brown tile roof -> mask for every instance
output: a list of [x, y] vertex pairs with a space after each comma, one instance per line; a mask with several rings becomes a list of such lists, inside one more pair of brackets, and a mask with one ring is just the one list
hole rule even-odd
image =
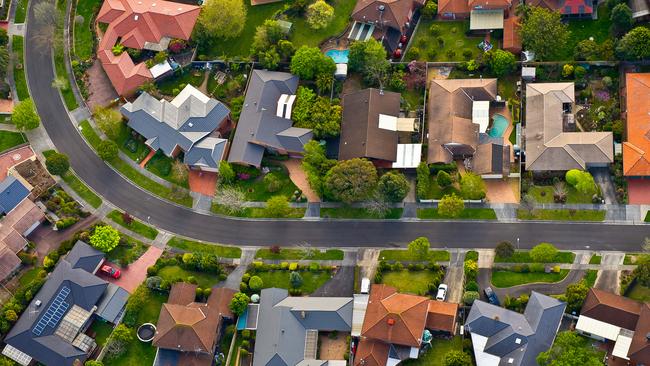
[[430, 300], [429, 303], [426, 324], [426, 328], [431, 330], [446, 331], [444, 332], [454, 333], [456, 326], [456, 317], [459, 305], [454, 303]]
[[510, 172], [510, 145], [501, 143], [486, 143], [478, 146], [475, 154], [472, 160], [471, 170], [475, 173], [480, 175], [489, 174], [497, 174], [505, 176], [508, 176]]
[[467, 1], [461, 0], [439, 0], [438, 5], [438, 14], [442, 15], [447, 13], [451, 14], [455, 14], [459, 16], [466, 16], [470, 14], [470, 9]]
[[623, 165], [624, 175], [629, 176], [650, 176], [650, 73], [628, 73], [626, 76], [626, 91], [627, 95], [626, 100], [627, 119], [626, 128], [626, 140], [623, 144]]
[[357, 349], [354, 360], [354, 366], [385, 366], [388, 359], [389, 351], [390, 346], [386, 343], [366, 338], [362, 338]]
[[503, 49], [511, 52], [516, 54], [521, 52], [522, 48], [522, 43], [519, 31], [520, 24], [519, 17], [512, 15], [504, 20], [503, 39]]
[[[409, 16], [418, 8], [424, 5], [424, 0], [358, 0], [351, 16], [353, 20], [364, 23], [377, 22], [381, 21], [388, 27], [396, 29], [401, 31], [409, 20]], [[382, 4], [384, 7], [383, 15], [379, 8]]]
[[16, 253], [24, 248], [28, 241], [21, 236], [37, 222], [42, 222], [45, 216], [42, 210], [35, 205], [31, 200], [25, 199], [14, 208], [9, 214], [4, 217], [0, 223], [0, 247], [8, 247], [12, 252]]
[[361, 334], [365, 337], [383, 341], [389, 343], [414, 347], [419, 347], [425, 326], [428, 308], [428, 299], [424, 297], [397, 293], [395, 288], [384, 285], [377, 285], [372, 285]]
[[615, 294], [592, 288], [587, 295], [580, 314], [588, 317], [594, 319], [626, 329], [631, 330], [635, 330], [641, 312], [642, 304], [634, 300], [621, 296]]
[[157, 330], [153, 340], [153, 345], [165, 349], [173, 349], [181, 352], [212, 353], [215, 343], [218, 339], [223, 317], [232, 316], [231, 312], [223, 313], [220, 305], [230, 301], [235, 291], [224, 289], [216, 290], [210, 297], [207, 304], [194, 302], [195, 292], [197, 286], [185, 283], [177, 283], [172, 286], [168, 303], [163, 304], [157, 325]]
[[472, 8], [480, 7], [482, 9], [506, 9], [512, 6], [512, 0], [469, 0], [468, 3], [469, 7]]
[[339, 160], [345, 160], [356, 158], [370, 158], [391, 161], [396, 161], [397, 155], [398, 133], [394, 131], [379, 128], [379, 115], [383, 114], [398, 117], [400, 110], [400, 94], [397, 93], [370, 88], [344, 95], [342, 103], [343, 107], [341, 129], [341, 135], [339, 147]]
[[15, 270], [19, 267], [21, 261], [18, 257], [12, 250], [7, 247], [0, 247], [0, 279], [4, 280]]
[[650, 332], [650, 303], [646, 303], [642, 305], [641, 311], [630, 347], [628, 351], [628, 356], [633, 363], [640, 364], [650, 364], [650, 342], [647, 337]]

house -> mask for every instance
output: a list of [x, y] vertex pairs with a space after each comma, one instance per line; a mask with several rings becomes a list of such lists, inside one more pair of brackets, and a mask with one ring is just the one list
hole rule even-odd
[[554, 11], [559, 11], [563, 17], [590, 17], [594, 11], [594, 0], [526, 0], [526, 5], [542, 7]]
[[249, 310], [255, 309], [257, 313], [248, 312], [248, 317], [257, 319], [255, 327], [247, 329], [256, 329], [256, 338], [253, 359], [253, 366], [292, 366], [296, 365], [343, 366], [347, 364], [345, 360], [317, 360], [319, 332], [350, 332], [352, 323], [353, 297], [289, 297], [286, 289], [270, 288], [262, 290], [258, 307], [249, 307]]
[[[369, 88], [344, 95], [342, 101], [343, 109], [339, 150], [339, 160], [346, 160], [356, 158], [367, 158], [379, 166], [390, 168], [416, 168], [421, 159], [422, 144], [411, 144], [411, 134], [415, 131], [416, 119], [400, 117], [400, 103], [401, 95], [398, 93]], [[400, 139], [407, 143], [400, 143]]]
[[387, 50], [391, 53], [406, 46], [405, 42], [412, 32], [417, 22], [416, 15], [416, 11], [424, 5], [425, 0], [358, 0], [352, 12], [351, 16], [354, 22], [348, 37], [351, 40], [365, 41], [372, 37], [383, 43]]
[[611, 132], [578, 132], [574, 116], [575, 106], [574, 83], [570, 82], [560, 83], [530, 83], [526, 85], [525, 157], [525, 164], [526, 170], [534, 172], [563, 172], [573, 169], [585, 170], [592, 167], [606, 167], [613, 162], [613, 136]]
[[650, 204], [650, 73], [627, 73], [626, 78], [626, 139], [623, 143], [622, 149], [623, 155], [623, 172], [628, 184], [629, 204]]
[[[513, 7], [513, 0], [440, 0], [438, 4], [438, 15], [443, 19], [451, 20], [460, 19], [470, 19], [470, 31], [485, 31], [497, 29], [504, 29], [504, 19], [509, 17]], [[506, 30], [504, 30], [504, 40], [506, 37]]]
[[629, 0], [628, 3], [632, 11], [632, 16], [634, 20], [638, 22], [640, 21], [647, 20], [650, 16], [650, 0]]
[[593, 288], [591, 288], [583, 304], [576, 326], [576, 330], [583, 335], [605, 342], [614, 342], [611, 353], [612, 359], [621, 359], [627, 361], [629, 365], [650, 365], [650, 342], [648, 338], [650, 331], [650, 303], [643, 303], [618, 295]]
[[503, 40], [502, 48], [514, 54], [519, 54], [522, 50], [522, 43], [521, 36], [519, 30], [521, 25], [520, 18], [514, 15], [510, 15], [508, 18], [504, 19]]
[[180, 152], [184, 152], [184, 163], [195, 169], [213, 172], [217, 171], [226, 151], [227, 140], [220, 137], [220, 131], [224, 131], [230, 121], [230, 111], [223, 103], [208, 97], [189, 84], [170, 102], [164, 99], [158, 100], [147, 93], [142, 93], [134, 102], [125, 104], [121, 109], [122, 114], [128, 119], [128, 126], [145, 138], [147, 146], [154, 151], [160, 151], [169, 157], [176, 157]]
[[205, 303], [195, 301], [197, 285], [179, 282], [173, 285], [167, 302], [163, 304], [156, 327], [156, 331], [152, 342], [153, 346], [158, 347], [154, 365], [169, 365], [173, 364], [186, 365], [212, 365], [216, 347], [219, 341], [225, 320], [232, 320], [234, 316], [228, 306], [233, 296], [236, 291], [225, 288], [215, 288]]
[[20, 267], [21, 261], [16, 254], [21, 251], [29, 244], [25, 238], [43, 222], [45, 218], [44, 212], [29, 199], [31, 188], [29, 184], [13, 176], [9, 176], [0, 183], [0, 216], [2, 219], [0, 222], [0, 281], [7, 279]]
[[502, 365], [524, 366], [536, 365], [536, 358], [539, 353], [544, 352], [551, 348], [560, 325], [566, 305], [565, 303], [553, 298], [533, 291], [523, 314], [519, 313], [475, 299], [465, 324], [465, 329], [471, 336], [477, 366]]
[[105, 0], [97, 16], [97, 21], [108, 25], [99, 43], [97, 54], [108, 77], [117, 93], [122, 96], [131, 94], [139, 86], [153, 79], [156, 75], [143, 62], [136, 65], [126, 51], [117, 55], [113, 53], [113, 47], [118, 44], [134, 49], [142, 50], [165, 51], [172, 39], [178, 39], [189, 40], [200, 11], [200, 7], [183, 3], [161, 0]]
[[82, 242], [78, 241], [70, 252], [61, 259], [42, 287], [36, 294], [14, 326], [4, 339], [5, 345], [2, 354], [25, 366], [33, 360], [46, 365], [72, 365], [79, 361], [83, 363], [96, 347], [95, 340], [84, 333], [94, 321], [105, 321], [115, 324], [121, 316], [129, 293], [122, 289], [114, 289], [113, 285], [94, 275], [104, 261], [103, 253]]
[[264, 152], [268, 150], [277, 153], [294, 155], [301, 154], [306, 143], [312, 139], [313, 134], [310, 129], [292, 127], [291, 113], [298, 84], [298, 77], [288, 73], [262, 70], [253, 70], [242, 109], [228, 157], [228, 162], [260, 167]]
[[464, 161], [466, 168], [486, 178], [500, 178], [509, 176], [511, 162], [514, 161], [511, 146], [505, 133], [510, 125], [508, 118], [510, 114], [505, 104], [497, 95], [497, 79], [448, 79], [444, 80], [431, 80], [428, 99], [428, 149], [427, 162], [447, 164], [457, 160]]
[[34, 200], [46, 193], [50, 188], [56, 184], [54, 180], [47, 170], [43, 166], [39, 160], [35, 155], [33, 155], [8, 168], [7, 174], [16, 177], [22, 181], [26, 186], [30, 187], [30, 199]]
[[359, 342], [353, 364], [357, 366], [378, 366], [395, 365], [403, 360], [419, 358], [420, 349], [425, 343], [432, 342], [431, 335], [437, 333], [449, 335], [455, 334], [458, 305], [450, 303], [431, 300], [426, 297], [398, 293], [395, 288], [381, 284], [373, 284], [368, 299]]

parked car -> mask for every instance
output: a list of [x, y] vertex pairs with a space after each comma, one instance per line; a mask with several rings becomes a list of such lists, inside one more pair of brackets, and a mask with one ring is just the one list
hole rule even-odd
[[436, 300], [441, 301], [445, 301], [448, 289], [448, 286], [445, 284], [440, 284], [437, 291]]
[[485, 295], [487, 298], [489, 303], [498, 306], [500, 306], [500, 303], [498, 298], [494, 292], [491, 288], [492, 287], [486, 287], [484, 290]]
[[103, 265], [100, 270], [104, 274], [116, 279], [120, 278], [121, 274], [120, 270], [119, 270], [108, 265]]
[[360, 293], [363, 294], [368, 294], [370, 289], [370, 282], [369, 278], [363, 278], [361, 282]]

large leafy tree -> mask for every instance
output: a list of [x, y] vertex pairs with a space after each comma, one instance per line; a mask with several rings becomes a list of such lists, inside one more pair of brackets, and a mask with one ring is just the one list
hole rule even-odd
[[378, 192], [383, 199], [390, 202], [401, 202], [405, 198], [409, 191], [409, 183], [404, 174], [397, 171], [390, 171], [380, 177], [378, 185]]
[[481, 177], [473, 173], [467, 173], [462, 176], [461, 181], [461, 190], [462, 196], [466, 199], [477, 200], [485, 198], [486, 194], [486, 189], [485, 184]]
[[619, 42], [616, 49], [617, 52], [622, 59], [631, 60], [638, 60], [650, 58], [650, 35], [650, 29], [643, 27], [636, 27], [626, 34]]
[[111, 108], [96, 107], [94, 111], [93, 115], [95, 122], [100, 129], [111, 139], [116, 139], [119, 137], [121, 129], [123, 124], [122, 120], [122, 116], [119, 111]]
[[40, 123], [40, 118], [36, 111], [34, 104], [31, 98], [28, 98], [18, 103], [15, 107], [12, 116], [12, 120], [17, 129], [24, 131], [25, 130], [30, 130], [34, 129], [38, 127]]
[[520, 32], [524, 46], [529, 50], [535, 52], [537, 60], [548, 60], [553, 58], [562, 48], [557, 46], [566, 43], [570, 34], [567, 25], [562, 22], [560, 13], [540, 7], [530, 7], [526, 13], [521, 25]]
[[46, 156], [46, 167], [49, 172], [54, 175], [61, 175], [65, 174], [68, 170], [70, 166], [69, 161], [67, 155], [59, 153], [54, 153]]
[[318, 0], [308, 6], [307, 11], [307, 22], [309, 26], [313, 29], [321, 29], [326, 27], [330, 24], [334, 17], [334, 8], [323, 0]]
[[611, 30], [613, 34], [618, 35], [623, 34], [631, 29], [633, 24], [632, 11], [629, 6], [625, 3], [618, 4], [612, 9], [610, 18], [612, 22]]
[[376, 188], [377, 182], [377, 174], [376, 169], [370, 161], [363, 159], [356, 158], [350, 160], [340, 161], [332, 168], [328, 172], [325, 177], [325, 187], [328, 193], [333, 198], [348, 203], [362, 201], [370, 197]]
[[342, 115], [342, 108], [337, 102], [330, 102], [329, 98], [321, 97], [317, 96], [312, 90], [306, 87], [299, 87], [297, 93], [295, 107], [292, 113], [292, 117], [294, 122], [294, 126], [304, 128], [312, 129], [316, 138], [325, 138], [338, 136], [340, 133], [340, 126]]
[[286, 197], [281, 195], [271, 197], [267, 201], [267, 205], [265, 211], [268, 217], [277, 218], [284, 217], [290, 212], [290, 208], [289, 203]]
[[500, 77], [512, 72], [516, 66], [516, 62], [515, 55], [508, 51], [503, 50], [499, 49], [494, 50], [489, 52], [488, 57], [488, 64], [489, 66], [497, 77]]
[[589, 287], [584, 279], [579, 282], [568, 285], [566, 290], [567, 308], [568, 312], [579, 311], [582, 306], [585, 299], [589, 290]]
[[646, 287], [650, 286], [650, 263], [646, 261], [644, 261], [644, 262], [640, 264], [634, 269], [633, 273], [637, 279], [639, 283]]
[[531, 259], [536, 262], [541, 263], [549, 263], [553, 261], [558, 251], [552, 244], [548, 243], [540, 243], [531, 249], [530, 254]]
[[118, 157], [119, 149], [117, 144], [113, 141], [109, 140], [104, 140], [97, 146], [97, 153], [103, 160], [110, 161]]
[[506, 241], [502, 241], [496, 246], [495, 251], [495, 255], [502, 258], [509, 258], [513, 255], [515, 251], [513, 246], [511, 242]]
[[197, 22], [196, 32], [200, 33], [202, 37], [213, 37], [226, 39], [237, 37], [243, 31], [246, 21], [247, 10], [243, 0], [211, 0], [206, 2], [203, 6]]
[[558, 334], [551, 349], [545, 352], [540, 353], [537, 357], [537, 363], [541, 366], [570, 366], [574, 365], [589, 366], [595, 366], [602, 365], [602, 358], [596, 349], [587, 345], [587, 341], [576, 333], [569, 331], [565, 331]]
[[419, 237], [412, 241], [408, 245], [408, 250], [411, 255], [415, 258], [420, 260], [424, 260], [428, 258], [430, 248], [430, 244], [429, 240], [425, 237]]
[[229, 309], [236, 315], [240, 315], [246, 310], [247, 306], [251, 299], [245, 293], [239, 292], [234, 294], [232, 299], [229, 305]]
[[445, 366], [472, 366], [472, 359], [470, 355], [462, 351], [456, 350], [451, 350], [444, 355], [443, 364]]
[[348, 64], [351, 70], [362, 73], [367, 81], [374, 84], [378, 84], [381, 88], [387, 79], [390, 63], [387, 59], [386, 51], [382, 44], [373, 38], [363, 42], [354, 42], [350, 47]]
[[463, 211], [465, 207], [463, 199], [452, 193], [451, 195], [447, 195], [443, 196], [438, 205], [438, 213], [442, 216], [452, 218], [458, 217]]
[[317, 140], [310, 140], [304, 147], [304, 151], [302, 163], [303, 168], [307, 174], [307, 178], [311, 188], [320, 196], [322, 196], [324, 191], [324, 178], [327, 172], [336, 164], [336, 160], [328, 159], [325, 153], [325, 148]]
[[320, 75], [329, 74], [333, 74], [336, 69], [336, 66], [332, 58], [324, 55], [319, 48], [315, 47], [301, 46], [296, 52], [292, 58], [290, 68], [291, 72], [302, 79], [309, 80], [315, 80]]
[[89, 239], [91, 245], [96, 248], [104, 252], [109, 252], [115, 248], [119, 243], [120, 239], [120, 235], [118, 231], [110, 226], [105, 225], [101, 226], [97, 226], [92, 234]]

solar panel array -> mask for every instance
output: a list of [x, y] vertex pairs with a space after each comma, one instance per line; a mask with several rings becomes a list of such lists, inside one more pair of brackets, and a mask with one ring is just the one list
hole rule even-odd
[[59, 291], [54, 300], [48, 308], [45, 313], [38, 322], [32, 331], [36, 336], [40, 336], [45, 328], [48, 326], [54, 328], [59, 322], [65, 313], [69, 306], [69, 305], [65, 300], [70, 292], [70, 288], [64, 285]]

